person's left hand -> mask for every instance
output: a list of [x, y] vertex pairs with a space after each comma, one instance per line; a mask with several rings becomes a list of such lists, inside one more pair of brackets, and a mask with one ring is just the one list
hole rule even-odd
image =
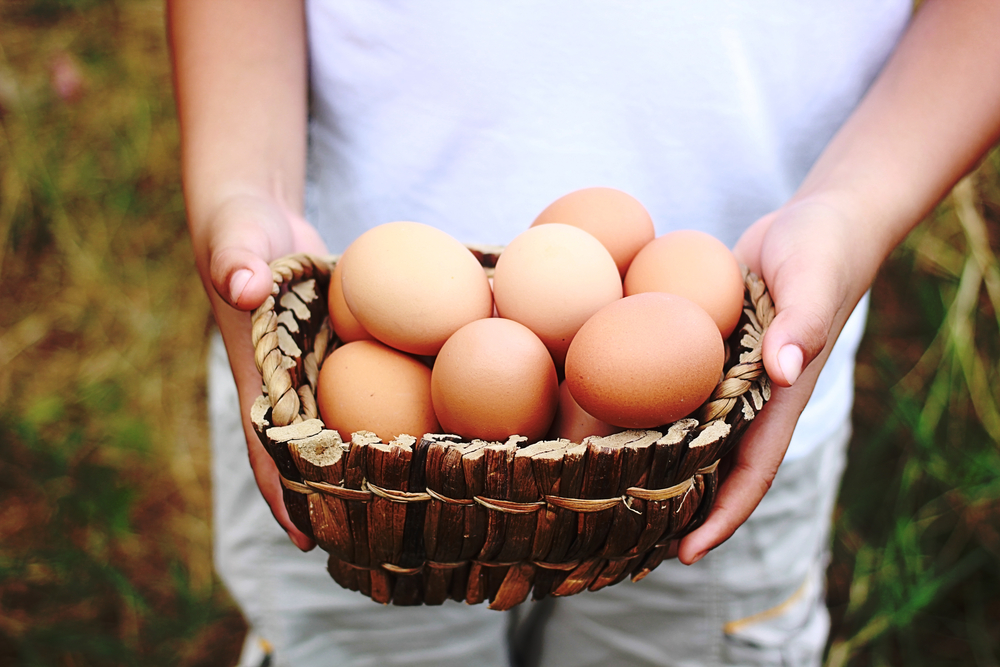
[[847, 215], [824, 203], [804, 201], [789, 205], [758, 220], [745, 232], [734, 249], [737, 259], [763, 278], [772, 297], [777, 315], [763, 337], [763, 362], [772, 384], [771, 398], [729, 457], [731, 465], [706, 522], [682, 540], [678, 557], [684, 564], [692, 564], [723, 542], [749, 517], [770, 487], [790, 441], [797, 419], [806, 405], [831, 348], [848, 317], [872, 281], [882, 257], [864, 248], [864, 238], [856, 238], [857, 223]]

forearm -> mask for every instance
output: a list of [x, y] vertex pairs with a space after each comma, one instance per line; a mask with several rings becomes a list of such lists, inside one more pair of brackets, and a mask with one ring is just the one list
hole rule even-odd
[[679, 560], [690, 565], [730, 536], [755, 508], [774, 479], [797, 422], [834, 343], [854, 307], [871, 284], [885, 257], [995, 141], [1000, 133], [1000, 3], [995, 0], [926, 0], [894, 53], [857, 109], [829, 144], [788, 204], [753, 223], [734, 248], [739, 258], [764, 277], [778, 312], [763, 339], [761, 354], [773, 387], [769, 404], [735, 448], [730, 469], [706, 522], [681, 542]]
[[307, 96], [305, 28], [302, 2], [265, 0], [168, 0], [168, 25], [174, 69], [175, 90], [181, 133], [182, 176], [192, 235], [199, 261], [204, 261], [207, 227], [225, 201], [245, 196], [268, 197], [293, 215], [301, 215], [305, 161]]
[[181, 165], [186, 207], [195, 260], [225, 343], [238, 389], [250, 464], [261, 492], [278, 521], [300, 548], [309, 549], [313, 542], [293, 525], [283, 504], [277, 470], [254, 433], [249, 418], [251, 404], [260, 393], [261, 378], [254, 364], [249, 312], [269, 297], [273, 284], [269, 262], [279, 256], [298, 251], [324, 252], [323, 242], [302, 217], [306, 136], [306, 53], [303, 2], [292, 0], [167, 0], [168, 26], [174, 70], [175, 95], [181, 132]]
[[828, 146], [791, 202], [816, 201], [831, 205], [858, 227], [847, 231], [857, 243], [859, 269], [873, 274], [886, 255], [977, 161], [1000, 136], [1000, 4], [994, 0], [927, 0], [916, 14], [906, 34], [861, 104]]

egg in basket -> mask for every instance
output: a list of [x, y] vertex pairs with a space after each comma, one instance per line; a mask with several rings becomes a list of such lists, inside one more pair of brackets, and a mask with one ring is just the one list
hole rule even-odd
[[[294, 523], [329, 554], [328, 571], [337, 583], [385, 604], [440, 604], [449, 599], [506, 609], [529, 598], [570, 595], [645, 576], [665, 559], [676, 556], [679, 539], [702, 523], [716, 495], [719, 462], [767, 401], [770, 390], [761, 359], [761, 339], [774, 311], [762, 280], [740, 267], [722, 243], [700, 232], [676, 232], [653, 239], [652, 223], [639, 203], [619, 191], [595, 187], [557, 200], [533, 225], [504, 248], [467, 247], [438, 229], [416, 223], [389, 223], [363, 233], [340, 258], [291, 256], [273, 262], [274, 293], [253, 315], [253, 341], [265, 391], [253, 407], [253, 425], [281, 473], [285, 504]], [[608, 243], [588, 223], [611, 217], [614, 222]]]

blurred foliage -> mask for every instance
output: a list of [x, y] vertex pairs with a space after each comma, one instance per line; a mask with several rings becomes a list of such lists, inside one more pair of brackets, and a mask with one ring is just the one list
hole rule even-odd
[[148, 535], [171, 531], [168, 516], [181, 510], [175, 489], [150, 466], [149, 426], [127, 410], [123, 388], [109, 382], [74, 390], [68, 402], [58, 394], [43, 396], [28, 405], [22, 417], [0, 417], [0, 437], [5, 449], [0, 465], [0, 497], [4, 499], [3, 546], [0, 550], [0, 664], [49, 665], [75, 664], [82, 665], [176, 665], [188, 658], [207, 658], [205, 628], [225, 627], [226, 608], [207, 599], [180, 558]]
[[0, 283], [7, 287], [0, 295], [0, 503], [6, 509], [0, 516], [0, 665], [214, 665], [235, 663], [246, 626], [212, 573], [204, 392], [204, 357], [210, 314], [191, 256], [177, 171], [177, 133], [170, 90], [161, 1], [7, 0], [0, 5]]
[[1000, 660], [1000, 361], [1000, 268], [993, 250], [1000, 238], [1000, 152], [994, 151], [974, 174], [962, 181], [929, 219], [914, 231], [886, 263], [873, 289], [872, 313], [859, 359], [854, 438], [838, 511], [829, 595], [835, 623], [828, 665], [997, 665]]
[[[212, 665], [233, 663], [245, 628], [212, 573], [203, 370], [209, 311], [190, 256], [177, 171], [177, 142], [164, 41], [162, 7], [158, 0], [5, 0], [0, 6], [0, 279], [0, 374], [0, 636], [0, 665]], [[859, 359], [854, 441], [837, 514], [828, 589], [833, 619], [829, 665], [997, 665], [1000, 661], [1000, 349], [1000, 272], [994, 252], [1000, 233], [1000, 159], [995, 153], [922, 224], [887, 262], [873, 289], [872, 314]]]

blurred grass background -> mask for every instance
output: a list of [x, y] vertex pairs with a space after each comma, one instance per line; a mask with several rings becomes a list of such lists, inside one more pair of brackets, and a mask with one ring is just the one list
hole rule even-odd
[[[0, 0], [0, 285], [0, 552], [0, 665], [225, 665], [234, 663], [246, 627], [212, 572], [203, 365], [210, 314], [190, 256], [177, 173], [177, 146], [160, 0]], [[828, 595], [834, 620], [828, 665], [997, 665], [1000, 660], [1000, 367], [1000, 267], [994, 254], [1000, 232], [1000, 159], [995, 152], [894, 252], [873, 289], [873, 310], [858, 369], [856, 433], [837, 517]]]
[[203, 363], [210, 313], [193, 265], [177, 172], [177, 139], [160, 1], [4, 0], [0, 2], [0, 285], [0, 532], [0, 665], [231, 665], [242, 641], [243, 622], [212, 573]]

